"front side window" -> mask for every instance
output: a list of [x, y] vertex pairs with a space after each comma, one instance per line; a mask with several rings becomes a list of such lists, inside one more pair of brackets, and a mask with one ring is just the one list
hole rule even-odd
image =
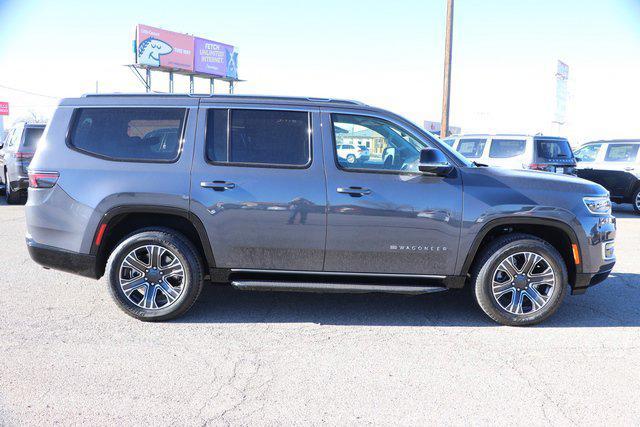
[[638, 151], [640, 144], [610, 144], [605, 157], [605, 161], [618, 162], [632, 162], [636, 159]]
[[459, 153], [468, 158], [478, 158], [482, 156], [486, 143], [486, 139], [461, 139], [458, 145], [457, 149]]
[[77, 110], [73, 128], [70, 137], [69, 144], [79, 150], [85, 152], [109, 159], [123, 161], [136, 161], [169, 162], [177, 160], [180, 150], [180, 141], [185, 120], [186, 110], [182, 108], [123, 108], [84, 108]]
[[296, 167], [303, 167], [310, 164], [310, 148], [311, 136], [309, 112], [297, 111], [227, 109], [210, 109], [207, 114], [206, 141], [206, 154], [208, 161], [216, 163], [254, 165], [268, 165]]
[[594, 162], [597, 158], [599, 152], [601, 148], [601, 144], [593, 144], [581, 148], [575, 152], [575, 156], [578, 161], [583, 162]]
[[[384, 120], [365, 116], [338, 114], [332, 114], [333, 131], [336, 150], [335, 154], [338, 166], [343, 169], [363, 169], [368, 170], [418, 172], [418, 167], [420, 152], [423, 148], [427, 148], [426, 144], [412, 136], [402, 129]], [[369, 148], [355, 144], [355, 140], [364, 140], [369, 141]]]
[[489, 157], [494, 158], [508, 158], [515, 157], [524, 153], [525, 152], [526, 142], [525, 140], [506, 139], [493, 139], [491, 143], [491, 149], [490, 147]]

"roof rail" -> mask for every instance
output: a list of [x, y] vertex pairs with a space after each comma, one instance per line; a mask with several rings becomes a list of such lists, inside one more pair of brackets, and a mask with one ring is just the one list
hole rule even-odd
[[325, 103], [336, 104], [365, 106], [366, 104], [358, 101], [350, 100], [328, 98], [308, 97], [275, 96], [261, 95], [235, 95], [215, 94], [213, 95], [204, 93], [202, 94], [175, 93], [159, 93], [100, 93], [99, 94], [91, 93], [82, 95], [83, 98], [98, 97], [185, 97], [202, 98], [228, 100], [228, 99], [259, 100], [284, 101], [293, 102], [299, 101], [317, 103]]

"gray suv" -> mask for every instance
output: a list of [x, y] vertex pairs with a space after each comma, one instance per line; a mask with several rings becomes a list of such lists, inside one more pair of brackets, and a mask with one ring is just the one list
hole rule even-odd
[[5, 194], [5, 198], [8, 204], [16, 204], [26, 196], [28, 185], [28, 175], [27, 170], [45, 128], [45, 124], [37, 124], [21, 123], [8, 131], [3, 141], [0, 141], [0, 183]]
[[[554, 313], [569, 290], [576, 295], [606, 278], [614, 265], [615, 224], [607, 191], [599, 185], [578, 178], [550, 173], [476, 166], [436, 138], [396, 114], [353, 101], [280, 97], [154, 95], [92, 95], [61, 101], [29, 169], [30, 187], [26, 210], [28, 230], [27, 243], [32, 258], [41, 265], [98, 279], [105, 274], [114, 300], [125, 313], [144, 321], [160, 321], [183, 315], [195, 302], [205, 281], [230, 284], [239, 289], [344, 292], [384, 292], [417, 294], [469, 286], [482, 310], [494, 320], [507, 326], [539, 323]], [[373, 154], [366, 161], [351, 163], [337, 154], [338, 141], [366, 134]]]

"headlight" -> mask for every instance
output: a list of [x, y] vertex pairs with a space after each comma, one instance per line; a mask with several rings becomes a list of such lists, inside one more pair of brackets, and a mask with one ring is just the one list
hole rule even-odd
[[590, 212], [594, 214], [611, 214], [611, 202], [608, 196], [603, 196], [601, 197], [584, 197], [583, 200], [585, 205]]

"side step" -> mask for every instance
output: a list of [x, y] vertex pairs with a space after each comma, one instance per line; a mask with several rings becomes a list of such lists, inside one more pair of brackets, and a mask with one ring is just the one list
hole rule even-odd
[[231, 285], [240, 290], [263, 291], [285, 291], [308, 292], [331, 293], [364, 293], [377, 292], [415, 295], [445, 291], [448, 289], [444, 287], [424, 286], [405, 286], [360, 284], [330, 283], [306, 282], [261, 281], [260, 281], [232, 281]]

